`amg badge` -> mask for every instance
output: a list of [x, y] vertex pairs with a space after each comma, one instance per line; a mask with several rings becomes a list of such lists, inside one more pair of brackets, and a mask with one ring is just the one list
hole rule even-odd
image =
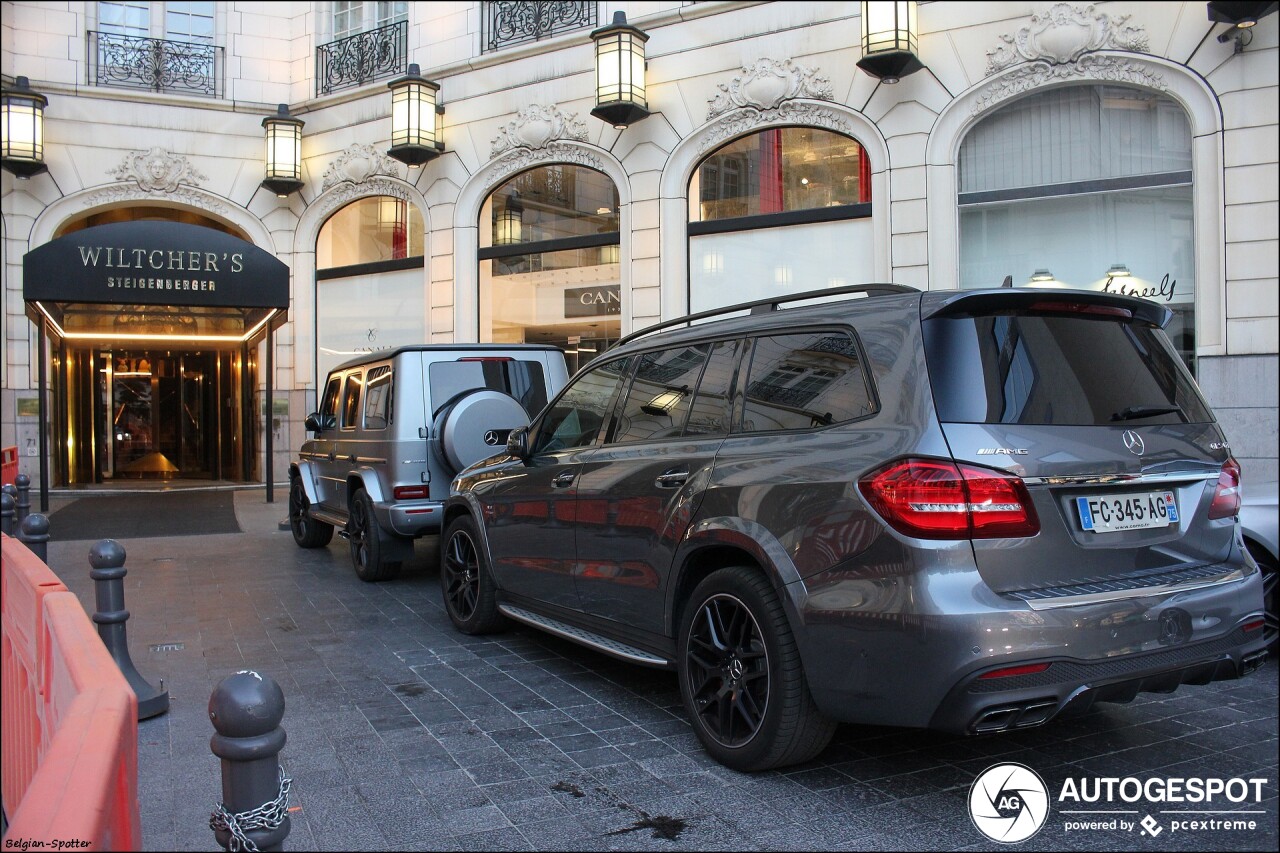
[[1007, 455], [1027, 455], [1029, 450], [1020, 448], [981, 448], [977, 450], [977, 455], [998, 455], [1002, 454]]

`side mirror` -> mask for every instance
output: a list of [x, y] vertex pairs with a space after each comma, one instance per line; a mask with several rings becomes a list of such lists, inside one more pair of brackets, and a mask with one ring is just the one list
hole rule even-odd
[[528, 434], [528, 427], [523, 427], [511, 431], [508, 436], [506, 446], [507, 453], [512, 456], [524, 460], [528, 455], [528, 448], [527, 444]]
[[311, 413], [306, 416], [304, 423], [305, 429], [310, 432], [317, 433], [322, 431], [321, 419], [319, 413]]

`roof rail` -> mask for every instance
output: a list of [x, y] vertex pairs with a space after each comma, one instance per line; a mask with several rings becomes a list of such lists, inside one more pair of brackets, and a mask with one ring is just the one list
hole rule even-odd
[[869, 297], [918, 292], [915, 288], [891, 283], [869, 283], [835, 288], [831, 288], [777, 296], [713, 309], [658, 323], [624, 336], [613, 345], [615, 347], [655, 332], [672, 327], [739, 311], [750, 310], [752, 314], [770, 313], [777, 310], [780, 305], [791, 302], [838, 295], [865, 294]]

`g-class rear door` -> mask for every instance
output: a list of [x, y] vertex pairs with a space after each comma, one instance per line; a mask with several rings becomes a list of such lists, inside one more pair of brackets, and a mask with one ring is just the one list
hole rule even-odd
[[955, 461], [1014, 473], [1027, 487], [1039, 527], [1035, 536], [973, 539], [978, 569], [991, 588], [1033, 601], [1102, 593], [1175, 581], [1210, 582], [1228, 574], [1234, 534], [1233, 479], [1238, 471], [1213, 416], [1163, 330], [1169, 311], [1153, 302], [1092, 292], [999, 290], [952, 296], [926, 295], [922, 302], [926, 357], [938, 416]]

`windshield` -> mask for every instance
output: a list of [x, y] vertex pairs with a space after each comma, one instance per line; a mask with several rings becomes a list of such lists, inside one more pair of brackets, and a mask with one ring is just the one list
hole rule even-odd
[[1044, 313], [1014, 310], [986, 315], [930, 318], [924, 324], [926, 355], [940, 420], [950, 423], [1069, 425], [1151, 425], [1213, 422], [1212, 415], [1163, 331], [1145, 322], [1093, 315]]

